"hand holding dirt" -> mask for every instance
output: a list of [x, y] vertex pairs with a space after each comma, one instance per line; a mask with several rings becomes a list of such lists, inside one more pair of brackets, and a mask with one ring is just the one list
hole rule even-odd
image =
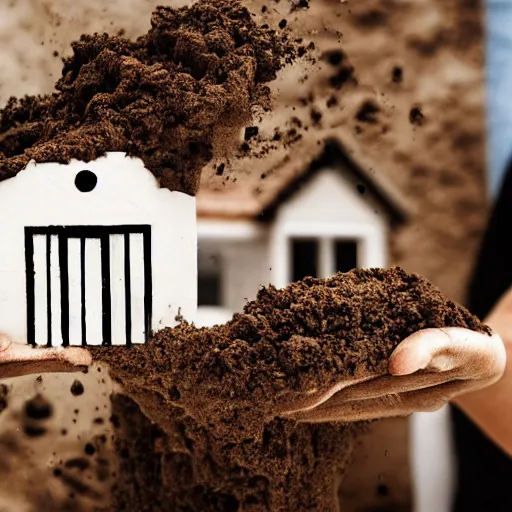
[[500, 337], [495, 332], [492, 336], [460, 328], [427, 329], [416, 332], [400, 343], [391, 355], [387, 372], [377, 375], [346, 379], [327, 389], [318, 390], [313, 389], [300, 399], [285, 403], [278, 414], [301, 421], [317, 422], [336, 421], [348, 422], [407, 415], [416, 412], [434, 411], [458, 395], [486, 387], [496, 382], [503, 375], [506, 359], [505, 348]]
[[158, 332], [146, 345], [129, 350], [111, 347], [93, 348], [93, 357], [109, 364], [113, 376], [152, 419], [165, 428], [166, 414], [162, 402], [181, 407], [200, 423], [209, 424], [222, 435], [232, 436], [237, 424], [257, 435], [263, 424], [276, 416], [283, 416], [306, 422], [342, 421], [351, 422], [436, 409], [457, 394], [487, 385], [498, 379], [503, 371], [505, 356], [501, 340], [462, 307], [444, 298], [442, 293], [421, 277], [393, 269], [356, 270], [327, 279], [306, 279], [280, 290], [270, 287], [260, 291], [256, 300], [247, 304], [243, 314], [237, 314], [227, 324], [201, 330], [187, 324]]
[[[220, 500], [251, 504], [253, 510], [336, 510], [334, 493], [340, 473], [350, 458], [355, 433], [362, 427], [356, 421], [437, 408], [458, 393], [491, 384], [502, 374], [505, 357], [502, 341], [465, 309], [443, 297], [440, 291], [418, 276], [393, 268], [354, 271], [327, 279], [306, 279], [279, 290], [272, 287], [260, 290], [257, 299], [224, 325], [203, 329], [184, 323], [176, 328], [159, 331], [145, 345], [100, 347], [88, 347], [95, 360], [108, 364], [112, 377], [120, 383], [124, 396], [113, 396], [118, 450], [138, 461], [133, 470], [122, 474], [116, 484], [113, 509], [141, 510], [148, 499], [152, 506], [164, 498], [173, 510], [206, 510], [214, 488]], [[65, 349], [60, 353], [39, 349], [55, 358], [76, 350], [79, 357], [84, 349]], [[130, 491], [135, 487], [147, 489], [147, 493], [138, 498]], [[30, 347], [22, 347], [31, 354], [37, 352]], [[159, 443], [152, 444], [156, 430]], [[148, 485], [147, 475], [155, 476]], [[195, 475], [180, 478], [175, 475]]]

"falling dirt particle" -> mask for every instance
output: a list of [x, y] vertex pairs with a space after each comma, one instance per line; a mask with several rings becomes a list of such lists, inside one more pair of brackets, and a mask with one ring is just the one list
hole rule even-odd
[[53, 471], [53, 475], [56, 477], [60, 477], [62, 474], [62, 470], [59, 468], [55, 468]]
[[358, 192], [362, 195], [366, 192], [366, 187], [364, 185], [360, 184], [358, 184], [357, 187]]
[[26, 417], [30, 419], [37, 420], [44, 420], [52, 417], [53, 409], [51, 405], [42, 395], [38, 394], [33, 398], [25, 403], [24, 412]]
[[72, 384], [70, 390], [72, 395], [77, 396], [82, 395], [84, 392], [84, 387], [82, 383], [78, 380], [75, 380]]
[[244, 135], [244, 140], [247, 141], [256, 136], [259, 134], [259, 128], [256, 126], [249, 126], [251, 127], [246, 127]]
[[410, 111], [409, 116], [409, 120], [411, 124], [418, 126], [422, 126], [426, 121], [426, 119], [420, 107], [413, 107]]
[[[295, 116], [290, 119], [290, 123], [295, 126], [299, 128], [302, 128], [303, 124], [301, 120], [297, 117], [296, 118]], [[295, 134], [294, 132], [293, 136]], [[290, 135], [290, 132], [289, 133]]]
[[344, 66], [334, 75], [329, 78], [329, 82], [331, 86], [335, 89], [342, 89], [343, 85], [353, 78], [354, 72], [354, 68], [351, 66]]
[[261, 9], [262, 14], [263, 13], [267, 13], [268, 11], [268, 10], [267, 6], [263, 6]]
[[338, 49], [332, 49], [334, 50], [329, 50], [323, 53], [321, 58], [332, 66], [338, 67], [344, 60], [345, 56], [344, 52]]
[[58, 51], [54, 50], [56, 51], [53, 51], [53, 55], [54, 57], [58, 57], [59, 55]]
[[225, 168], [225, 163], [220, 163], [216, 170], [216, 175], [218, 176], [222, 176], [224, 172]]
[[77, 469], [81, 471], [83, 471], [87, 469], [90, 465], [89, 461], [86, 459], [82, 457], [76, 457], [78, 458], [73, 458], [66, 461], [64, 465], [66, 468], [71, 469]]
[[94, 455], [94, 454], [96, 450], [94, 446], [92, 444], [88, 443], [87, 443], [84, 448], [84, 450], [86, 454], [91, 456]]
[[401, 67], [397, 66], [395, 66], [392, 71], [392, 81], [396, 83], [401, 83], [403, 80], [403, 71]]
[[286, 28], [287, 24], [287, 20], [286, 19], [282, 19], [279, 23], [279, 28], [282, 29]]
[[46, 428], [43, 427], [38, 425], [28, 424], [23, 427], [23, 430], [26, 436], [31, 437], [40, 437], [46, 434]]
[[322, 119], [323, 115], [320, 111], [316, 109], [312, 109], [310, 113], [311, 120], [312, 120], [314, 124], [319, 124]]
[[68, 432], [67, 433], [67, 429], [62, 429], [61, 431], [61, 435], [64, 436], [66, 436]]
[[365, 100], [359, 109], [356, 115], [356, 119], [361, 122], [367, 123], [374, 124], [378, 122], [377, 115], [379, 113], [380, 109], [374, 102], [370, 100]]
[[385, 12], [379, 9], [372, 9], [354, 17], [357, 24], [363, 27], [368, 28], [375, 28], [383, 25], [387, 22], [387, 17]]
[[0, 384], [0, 412], [6, 409], [8, 405], [9, 386], [8, 388], [8, 386], [4, 384]]
[[327, 100], [326, 105], [329, 108], [331, 108], [338, 105], [338, 101], [336, 97], [334, 96], [332, 96]]
[[309, 0], [292, 0], [292, 11], [293, 11], [297, 9], [308, 9], [309, 7]]

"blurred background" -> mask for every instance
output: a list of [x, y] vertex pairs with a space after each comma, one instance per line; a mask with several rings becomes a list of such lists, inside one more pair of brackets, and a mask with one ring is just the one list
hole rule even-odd
[[[508, 1], [490, 0], [487, 9], [482, 0], [312, 0], [308, 2], [251, 0], [244, 2], [258, 19], [277, 26], [282, 19], [306, 45], [313, 41], [320, 58], [315, 65], [298, 65], [284, 71], [273, 85], [276, 100], [274, 111], [257, 122], [260, 133], [285, 132], [294, 144], [226, 166], [221, 160], [205, 169], [197, 200], [199, 244], [199, 309], [197, 324], [223, 323], [255, 296], [260, 286], [270, 283], [281, 286], [308, 275], [323, 277], [356, 267], [397, 265], [427, 277], [453, 299], [464, 303], [468, 281], [487, 218], [490, 197], [497, 192], [509, 155], [512, 123], [508, 123], [510, 108], [503, 97], [512, 79], [507, 34], [511, 15]], [[109, 458], [109, 394], [111, 386], [106, 376], [95, 370], [79, 377], [85, 392], [77, 396], [70, 392], [75, 376], [29, 377], [8, 382], [8, 407], [0, 416], [0, 443], [7, 462], [0, 464], [0, 511], [28, 510], [58, 510], [62, 499], [71, 510], [88, 510], [104, 498], [115, 472], [100, 469], [116, 463]], [[436, 413], [374, 423], [360, 440], [354, 462], [340, 488], [340, 511], [448, 511], [457, 485], [448, 408]], [[161, 0], [0, 0], [0, 101], [3, 105], [11, 95], [50, 93], [71, 43], [83, 33], [124, 31], [131, 38], [148, 30], [151, 11]], [[24, 402], [40, 393], [52, 401], [54, 412], [46, 422], [44, 435], [27, 435]], [[104, 455], [86, 454], [86, 445], [101, 436]], [[485, 115], [485, 61], [488, 67], [488, 124]], [[256, 136], [253, 129], [240, 134], [240, 145]], [[182, 6], [192, 2], [168, 1], [169, 5]]]

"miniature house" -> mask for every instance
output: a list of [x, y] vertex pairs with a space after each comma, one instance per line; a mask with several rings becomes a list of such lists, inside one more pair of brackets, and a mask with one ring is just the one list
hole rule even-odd
[[0, 214], [3, 220], [0, 229], [0, 330], [16, 341], [52, 346], [144, 343], [152, 331], [174, 325], [176, 316], [193, 317], [196, 305], [196, 231], [195, 198], [182, 193], [160, 188], [155, 178], [139, 159], [127, 157], [124, 153], [110, 153], [94, 161], [86, 163], [75, 160], [66, 165], [54, 163], [30, 164], [17, 175], [0, 183]]
[[198, 194], [198, 236], [199, 248], [198, 271], [198, 323], [205, 325], [224, 322], [235, 312], [241, 310], [247, 300], [253, 299], [259, 287], [270, 283], [281, 287], [306, 276], [325, 277], [357, 267], [382, 267], [387, 265], [388, 245], [388, 232], [392, 226], [403, 221], [407, 214], [407, 204], [389, 183], [382, 181], [381, 177], [368, 171], [366, 166], [344, 151], [339, 142], [330, 141], [319, 158], [302, 166], [290, 173], [282, 172], [264, 178], [255, 183], [240, 175], [233, 187], [205, 188]]

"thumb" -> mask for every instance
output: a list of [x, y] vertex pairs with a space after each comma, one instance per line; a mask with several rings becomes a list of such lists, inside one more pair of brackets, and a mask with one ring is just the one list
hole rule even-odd
[[492, 378], [496, 380], [501, 376], [504, 370], [506, 359], [505, 348], [500, 337], [494, 332], [492, 336], [461, 328], [445, 328], [441, 329], [427, 329], [416, 332], [400, 343], [391, 356], [388, 368], [390, 373], [397, 376], [408, 375], [420, 370], [440, 371], [444, 372], [459, 369], [463, 378]]

